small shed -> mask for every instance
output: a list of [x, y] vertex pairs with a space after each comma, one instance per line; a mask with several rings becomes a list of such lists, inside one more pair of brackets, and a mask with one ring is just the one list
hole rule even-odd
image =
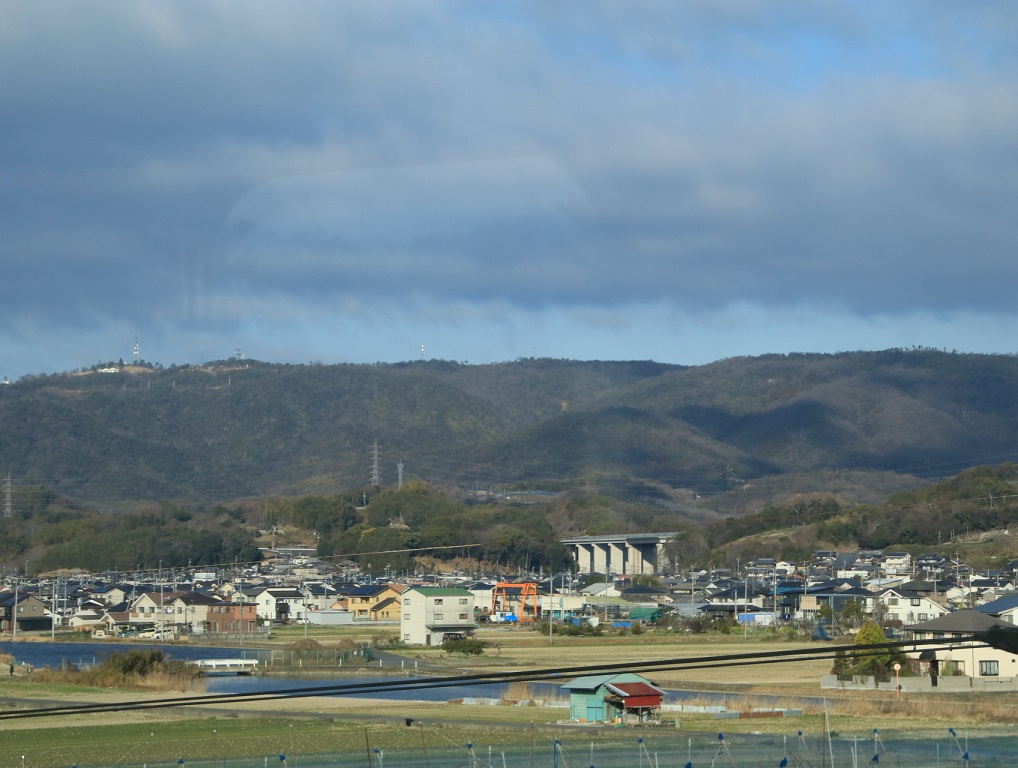
[[562, 685], [570, 694], [570, 719], [581, 722], [641, 722], [652, 719], [654, 712], [659, 709], [664, 692], [642, 676], [632, 673], [584, 676]]

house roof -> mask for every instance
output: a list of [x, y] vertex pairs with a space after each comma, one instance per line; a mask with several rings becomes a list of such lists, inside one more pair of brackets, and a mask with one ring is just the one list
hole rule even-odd
[[343, 594], [349, 597], [354, 597], [369, 598], [374, 597], [381, 593], [386, 591], [390, 588], [388, 584], [380, 585], [364, 585], [345, 590]]
[[415, 591], [426, 596], [457, 596], [472, 597], [473, 593], [466, 589], [449, 587], [412, 587], [406, 591]]
[[32, 596], [28, 593], [24, 592], [17, 593], [13, 592], [8, 592], [4, 593], [0, 593], [0, 606], [4, 606], [8, 607], [15, 604], [15, 597], [17, 604]]
[[572, 690], [595, 690], [600, 687], [611, 683], [617, 685], [621, 683], [650, 683], [647, 679], [635, 673], [617, 673], [611, 674], [582, 676], [562, 685], [561, 688]]
[[221, 600], [208, 594], [201, 592], [187, 592], [179, 595], [176, 600], [188, 606], [199, 605], [217, 605], [221, 604]]
[[953, 632], [964, 633], [985, 631], [991, 628], [1000, 626], [1013, 628], [1013, 625], [991, 616], [972, 609], [964, 609], [938, 617], [926, 622], [905, 626], [904, 630], [916, 632]]
[[996, 615], [1013, 609], [1018, 607], [1018, 593], [1012, 593], [1001, 597], [991, 602], [978, 606], [974, 610], [979, 612], [992, 615]]
[[880, 593], [880, 597], [884, 597], [890, 594], [906, 599], [923, 599], [926, 597], [920, 594], [903, 588], [891, 587], [884, 590]]
[[625, 682], [617, 683], [609, 682], [605, 684], [608, 689], [624, 698], [650, 696], [655, 696], [659, 697], [663, 695], [663, 690], [649, 683], [643, 682]]

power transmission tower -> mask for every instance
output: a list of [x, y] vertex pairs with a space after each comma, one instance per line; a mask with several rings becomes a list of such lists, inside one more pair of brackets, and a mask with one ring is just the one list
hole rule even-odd
[[12, 501], [12, 480], [11, 475], [9, 472], [6, 477], [5, 488], [5, 495], [4, 518], [12, 518], [12, 510], [13, 506]]
[[398, 488], [402, 489], [403, 481], [404, 464], [402, 460], [397, 463], [398, 484]]
[[370, 484], [375, 487], [381, 487], [380, 449], [377, 439], [375, 439], [372, 448], [372, 456], [371, 479]]

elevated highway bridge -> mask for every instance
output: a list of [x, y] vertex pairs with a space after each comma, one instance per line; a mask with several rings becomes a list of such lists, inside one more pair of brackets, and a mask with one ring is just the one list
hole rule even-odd
[[666, 561], [663, 550], [665, 543], [676, 536], [676, 532], [649, 533], [570, 537], [561, 539], [562, 543], [571, 549], [580, 573], [597, 573], [617, 575], [652, 575], [659, 572]]

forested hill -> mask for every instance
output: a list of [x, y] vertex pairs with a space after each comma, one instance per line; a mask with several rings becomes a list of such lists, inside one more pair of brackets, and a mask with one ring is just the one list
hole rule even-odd
[[69, 497], [99, 503], [127, 499], [218, 501], [261, 495], [322, 494], [379, 483], [393, 488], [401, 474], [445, 488], [552, 490], [581, 486], [608, 495], [696, 513], [747, 511], [793, 491], [829, 491], [858, 500], [882, 497], [925, 480], [953, 475], [966, 467], [1018, 458], [1018, 358], [917, 350], [737, 358], [693, 368], [644, 362], [585, 362], [539, 359], [480, 366], [429, 360], [395, 365], [285, 365], [233, 360], [193, 367], [105, 364], [88, 371], [27, 377], [0, 389], [0, 479], [10, 473], [13, 488], [41, 485]]

